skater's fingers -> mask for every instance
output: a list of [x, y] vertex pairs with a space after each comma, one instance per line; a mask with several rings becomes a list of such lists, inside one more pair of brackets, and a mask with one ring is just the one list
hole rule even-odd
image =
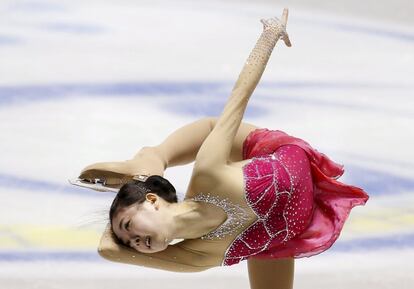
[[286, 45], [286, 46], [291, 47], [292, 46], [288, 35], [286, 34], [283, 38], [283, 40]]
[[282, 24], [286, 27], [288, 18], [288, 10], [286, 7], [283, 11], [282, 17], [281, 20]]

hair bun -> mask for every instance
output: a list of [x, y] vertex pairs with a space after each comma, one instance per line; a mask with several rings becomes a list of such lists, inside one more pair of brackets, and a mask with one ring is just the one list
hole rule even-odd
[[173, 202], [177, 202], [176, 190], [175, 189], [173, 185], [166, 179], [158, 175], [153, 175], [149, 177], [148, 177], [146, 181], [145, 182], [145, 187], [150, 190], [156, 193], [168, 201]]

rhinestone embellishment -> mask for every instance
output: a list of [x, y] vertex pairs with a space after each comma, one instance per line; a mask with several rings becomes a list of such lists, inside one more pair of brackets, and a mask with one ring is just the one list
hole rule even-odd
[[199, 238], [204, 239], [211, 240], [216, 239], [221, 239], [239, 229], [245, 222], [249, 220], [246, 210], [239, 205], [234, 204], [227, 198], [221, 199], [217, 196], [213, 196], [208, 193], [200, 193], [191, 199], [195, 201], [201, 201], [213, 204], [220, 207], [224, 210], [227, 215], [227, 218], [222, 224], [212, 231]]
[[257, 216], [257, 220], [239, 235], [226, 250], [222, 265], [227, 266], [233, 265], [254, 255], [273, 257], [277, 254], [277, 250], [288, 244], [290, 240], [303, 232], [311, 220], [313, 212], [313, 185], [309, 162], [305, 152], [294, 145], [286, 145], [277, 149], [275, 153], [263, 156], [253, 157], [251, 161], [243, 167], [245, 198], [247, 203]]

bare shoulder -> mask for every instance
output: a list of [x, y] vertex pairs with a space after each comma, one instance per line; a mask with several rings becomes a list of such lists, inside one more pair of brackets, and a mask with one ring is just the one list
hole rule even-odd
[[217, 165], [219, 166], [204, 167], [200, 168], [194, 167], [193, 173], [186, 193], [186, 198], [190, 198], [200, 193], [209, 193], [224, 199], [227, 198], [235, 203], [245, 206], [244, 189], [244, 184], [242, 167], [233, 165]]
[[202, 164], [197, 164], [197, 161], [193, 168], [191, 179], [192, 185], [196, 188], [210, 189], [217, 188], [225, 179], [226, 183], [242, 181], [240, 178], [242, 171], [241, 167], [225, 164], [212, 165], [206, 166]]

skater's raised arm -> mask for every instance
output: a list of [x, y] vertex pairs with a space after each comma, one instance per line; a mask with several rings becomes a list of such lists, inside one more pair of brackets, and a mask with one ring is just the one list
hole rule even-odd
[[[183, 165], [194, 161], [197, 154], [201, 146], [207, 137], [215, 127], [218, 120], [216, 117], [206, 117], [182, 127], [170, 134], [160, 145], [146, 149], [154, 150], [154, 153], [164, 161], [165, 168], [179, 165]], [[248, 123], [242, 123], [237, 132], [232, 144], [230, 158], [231, 161], [238, 161], [242, 159], [242, 148], [244, 140], [250, 132], [258, 127]], [[139, 153], [135, 156], [139, 158]], [[136, 159], [137, 163], [140, 161]]]
[[288, 12], [285, 8], [281, 21], [275, 18], [266, 20], [261, 20], [264, 26], [263, 31], [254, 48], [250, 54], [243, 68], [221, 115], [218, 120], [216, 125], [199, 150], [197, 157], [196, 166], [199, 168], [205, 167], [209, 169], [216, 165], [226, 164], [232, 146], [233, 140], [240, 125], [245, 110], [250, 97], [260, 79], [275, 45], [279, 39], [284, 39], [286, 46], [291, 46], [288, 36], [285, 30]]

